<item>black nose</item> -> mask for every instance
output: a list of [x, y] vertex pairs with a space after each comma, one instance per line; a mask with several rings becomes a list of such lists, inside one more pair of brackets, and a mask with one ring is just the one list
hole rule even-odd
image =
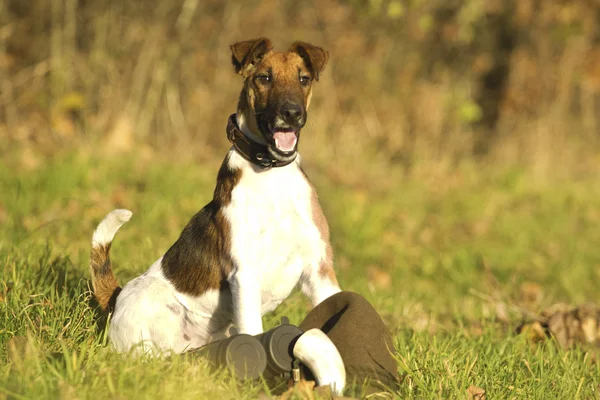
[[293, 125], [297, 125], [301, 124], [303, 115], [303, 111], [302, 107], [296, 104], [292, 103], [288, 103], [283, 105], [281, 109], [281, 113], [284, 120], [287, 124]]

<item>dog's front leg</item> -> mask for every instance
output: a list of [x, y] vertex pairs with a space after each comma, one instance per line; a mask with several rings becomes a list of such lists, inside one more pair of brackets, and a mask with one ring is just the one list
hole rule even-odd
[[253, 335], [263, 333], [261, 307], [262, 309], [260, 283], [253, 274], [243, 272], [238, 270], [229, 278], [229, 282], [233, 301], [233, 321], [238, 333]]
[[301, 277], [301, 289], [306, 296], [309, 297], [314, 307], [332, 295], [341, 292], [333, 269], [332, 262], [328, 262], [324, 260], [318, 264], [307, 267]]

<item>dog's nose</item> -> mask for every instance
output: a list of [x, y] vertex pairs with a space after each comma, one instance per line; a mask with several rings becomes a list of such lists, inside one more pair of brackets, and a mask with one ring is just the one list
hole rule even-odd
[[296, 125], [301, 124], [303, 115], [303, 111], [302, 107], [296, 104], [292, 103], [288, 103], [282, 106], [281, 111], [282, 116], [286, 123], [292, 125]]

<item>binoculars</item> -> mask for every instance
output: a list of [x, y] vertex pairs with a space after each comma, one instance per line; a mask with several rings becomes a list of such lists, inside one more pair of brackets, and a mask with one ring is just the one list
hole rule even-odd
[[189, 353], [204, 356], [215, 367], [224, 367], [232, 370], [235, 376], [241, 379], [255, 379], [262, 375], [266, 379], [274, 378], [283, 374], [292, 372], [294, 359], [293, 348], [296, 341], [303, 333], [301, 329], [289, 323], [287, 318], [283, 317], [280, 325], [259, 335], [253, 336], [245, 334], [237, 334], [225, 339], [208, 344]]

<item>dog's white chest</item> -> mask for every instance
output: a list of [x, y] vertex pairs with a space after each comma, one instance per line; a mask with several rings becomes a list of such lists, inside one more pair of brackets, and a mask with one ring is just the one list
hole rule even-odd
[[257, 172], [243, 160], [237, 160], [233, 154], [231, 160], [243, 169], [242, 177], [232, 192], [231, 202], [224, 211], [231, 225], [232, 237], [232, 255], [237, 268], [251, 271], [260, 283], [261, 289], [262, 313], [269, 312], [287, 297], [299, 280], [303, 271], [307, 266], [317, 264], [324, 255], [325, 245], [312, 218], [311, 188], [297, 164], [293, 163], [288, 166], [265, 171]]

